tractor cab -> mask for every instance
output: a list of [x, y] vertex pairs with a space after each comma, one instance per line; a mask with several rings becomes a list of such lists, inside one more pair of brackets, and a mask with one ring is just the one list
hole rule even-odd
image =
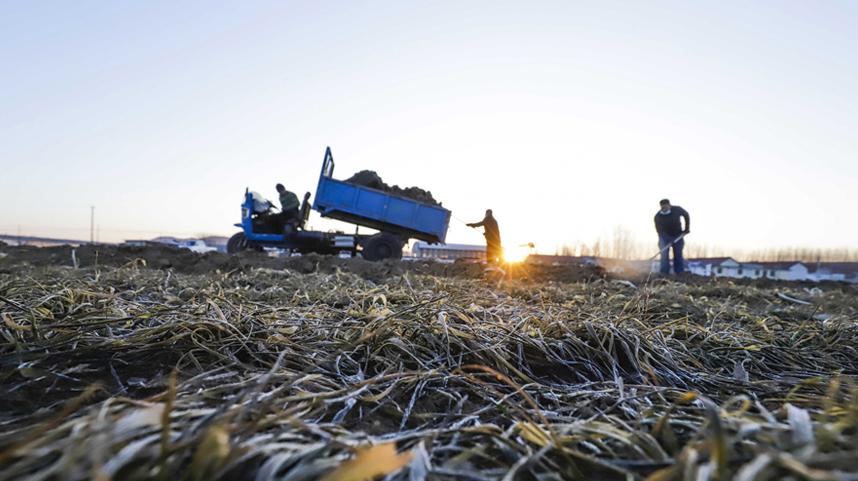
[[304, 229], [309, 216], [310, 208], [309, 199], [311, 195], [308, 191], [305, 195], [297, 217], [287, 218], [280, 212], [278, 212], [274, 204], [259, 193], [248, 189], [245, 193], [245, 201], [242, 205], [242, 223], [235, 226], [244, 228], [246, 233], [259, 234], [282, 235]]
[[295, 236], [300, 236], [304, 230], [309, 216], [311, 206], [309, 201], [311, 194], [307, 192], [297, 216], [286, 217], [278, 210], [274, 204], [258, 192], [245, 190], [245, 199], [241, 206], [241, 223], [234, 224], [244, 231], [232, 237], [227, 246], [228, 253], [236, 253], [251, 247], [261, 250], [261, 246], [275, 246], [294, 243]]

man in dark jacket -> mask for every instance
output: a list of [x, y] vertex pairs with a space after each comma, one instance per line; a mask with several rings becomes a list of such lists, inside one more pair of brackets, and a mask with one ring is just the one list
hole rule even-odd
[[278, 228], [282, 229], [288, 226], [294, 226], [294, 222], [300, 215], [300, 202], [295, 194], [285, 189], [285, 187], [281, 184], [277, 184], [276, 189], [279, 194], [279, 198], [281, 205], [281, 213], [279, 216], [279, 220], [282, 225]]
[[290, 218], [297, 217], [300, 209], [300, 202], [295, 194], [285, 189], [285, 187], [281, 184], [277, 184], [276, 188], [278, 192], [281, 205], [281, 209], [284, 218]]
[[481, 222], [466, 224], [470, 227], [484, 227], [484, 235], [487, 245], [486, 254], [487, 252], [487, 262], [490, 264], [499, 262], [502, 257], [502, 252], [501, 241], [497, 221], [495, 220], [491, 209], [486, 211], [485, 217]]
[[[682, 253], [684, 245], [684, 235], [690, 234], [690, 217], [687, 211], [679, 206], [672, 206], [668, 199], [662, 199], [660, 203], [661, 208], [655, 216], [654, 220], [659, 239], [659, 246], [661, 253], [660, 273], [665, 274], [670, 274], [670, 249], [672, 245], [674, 261], [674, 270], [677, 274], [682, 273], [685, 269]], [[684, 229], [681, 221], [683, 217], [685, 221]]]

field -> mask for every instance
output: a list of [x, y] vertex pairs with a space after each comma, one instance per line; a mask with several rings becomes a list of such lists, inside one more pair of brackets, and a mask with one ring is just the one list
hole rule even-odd
[[734, 282], [693, 277], [616, 279], [588, 269], [508, 266], [502, 271], [471, 264], [400, 262], [371, 263], [314, 256], [284, 260], [251, 253], [237, 257], [146, 249], [86, 248], [38, 248], [0, 247], [0, 479], [69, 480], [354, 480], [382, 478], [401, 480], [498, 480], [633, 479], [671, 480], [858, 479], [858, 287], [845, 284]]

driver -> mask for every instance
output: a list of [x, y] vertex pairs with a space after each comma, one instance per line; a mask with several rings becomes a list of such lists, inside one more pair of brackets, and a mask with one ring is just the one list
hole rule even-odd
[[300, 202], [295, 194], [285, 189], [284, 185], [277, 183], [276, 188], [279, 194], [279, 199], [281, 204], [282, 214], [283, 221], [287, 221], [299, 217]]

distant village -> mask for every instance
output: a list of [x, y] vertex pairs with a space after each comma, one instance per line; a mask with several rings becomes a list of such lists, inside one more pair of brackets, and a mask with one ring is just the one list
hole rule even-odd
[[[839, 262], [835, 263], [821, 262], [812, 263], [796, 262], [740, 262], [730, 257], [686, 259], [686, 267], [689, 272], [700, 276], [713, 277], [747, 278], [754, 279], [765, 278], [774, 280], [839, 281], [858, 283], [858, 262]], [[530, 254], [524, 260], [525, 264], [560, 265], [589, 265], [598, 266], [610, 272], [621, 273], [644, 272], [657, 272], [659, 268], [659, 260], [627, 260], [590, 256], [570, 256]], [[431, 245], [418, 241], [412, 248], [412, 258], [432, 258], [450, 261], [458, 259], [473, 260], [485, 260], [485, 246], [452, 244], [442, 245]]]
[[[686, 258], [686, 269], [693, 274], [700, 276], [798, 281], [837, 281], [858, 283], [858, 262], [740, 262], [730, 257]], [[524, 264], [534, 264], [560, 266], [569, 265], [586, 265], [597, 266], [612, 273], [636, 273], [657, 272], [659, 265], [658, 258], [651, 261], [614, 259], [606, 257], [529, 254], [524, 260]], [[433, 259], [443, 262], [467, 261], [472, 262], [486, 261], [486, 245], [450, 244], [440, 245], [417, 241], [403, 255], [403, 260]], [[226, 252], [227, 237], [211, 236], [198, 239], [183, 239], [172, 237], [159, 237], [148, 240], [125, 240], [124, 245], [139, 246], [163, 244], [186, 248], [202, 253], [210, 251]], [[0, 240], [7, 243], [46, 246], [66, 244], [79, 245], [86, 242], [76, 240], [0, 235]]]

